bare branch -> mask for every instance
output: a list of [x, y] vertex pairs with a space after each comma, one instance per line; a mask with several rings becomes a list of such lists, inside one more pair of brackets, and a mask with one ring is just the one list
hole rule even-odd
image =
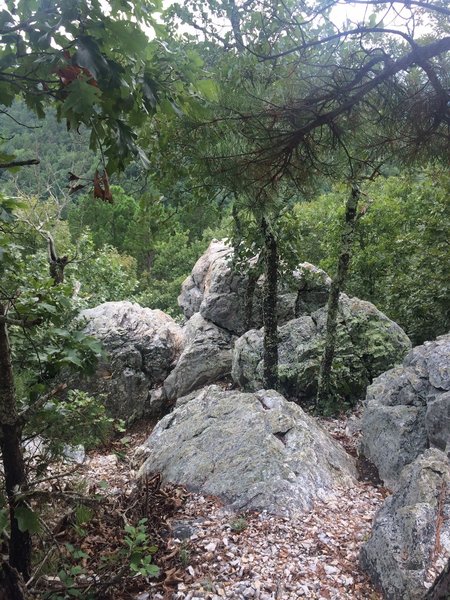
[[27, 159], [29, 160], [25, 160], [11, 161], [7, 163], [0, 163], [0, 169], [7, 169], [16, 167], [27, 166], [37, 165], [40, 164], [40, 159]]

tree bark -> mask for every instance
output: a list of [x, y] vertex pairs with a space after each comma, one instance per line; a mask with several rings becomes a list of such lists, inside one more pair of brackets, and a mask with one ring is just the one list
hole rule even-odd
[[264, 237], [265, 278], [263, 298], [264, 347], [264, 354], [263, 358], [264, 366], [264, 387], [267, 389], [277, 389], [278, 385], [278, 326], [277, 315], [278, 271], [278, 252], [277, 243], [273, 233], [269, 230], [267, 221], [263, 217], [262, 224], [262, 229]]
[[61, 257], [57, 254], [55, 244], [53, 238], [50, 233], [47, 233], [47, 248], [49, 268], [50, 275], [54, 282], [54, 285], [58, 285], [64, 282], [64, 270], [67, 265], [69, 261], [67, 256]]
[[[5, 489], [9, 506], [11, 531], [9, 545], [9, 564], [20, 573], [26, 581], [30, 576], [31, 568], [31, 537], [28, 531], [20, 531], [15, 514], [16, 509], [25, 505], [23, 501], [17, 499], [17, 492], [26, 486], [26, 473], [21, 444], [22, 427], [17, 410], [13, 372], [11, 360], [11, 352], [8, 335], [7, 324], [4, 320], [0, 319], [0, 418], [2, 459], [5, 477]], [[6, 317], [6, 309], [4, 305], [0, 304], [0, 316]]]
[[323, 412], [331, 412], [337, 408], [336, 404], [333, 398], [331, 382], [331, 373], [336, 344], [337, 324], [337, 318], [339, 307], [339, 297], [347, 278], [355, 232], [357, 217], [357, 210], [360, 193], [359, 187], [354, 183], [346, 203], [344, 228], [341, 239], [341, 246], [338, 263], [337, 273], [331, 284], [328, 303], [325, 344], [320, 367], [316, 403], [317, 409]]
[[0, 600], [26, 600], [27, 597], [24, 584], [17, 571], [11, 567], [8, 563], [4, 562], [0, 568]]

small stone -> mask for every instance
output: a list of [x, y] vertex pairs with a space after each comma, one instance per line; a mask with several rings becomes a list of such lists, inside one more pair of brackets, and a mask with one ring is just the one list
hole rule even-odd
[[208, 552], [214, 552], [216, 550], [217, 544], [212, 542], [205, 546], [205, 550]]
[[337, 573], [340, 571], [337, 568], [330, 565], [324, 565], [324, 569], [325, 571], [328, 575], [332, 575]]

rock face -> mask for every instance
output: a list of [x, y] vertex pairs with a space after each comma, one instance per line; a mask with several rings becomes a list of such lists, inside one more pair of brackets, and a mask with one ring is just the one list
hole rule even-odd
[[435, 559], [439, 558], [439, 568], [444, 567], [444, 562], [450, 553], [450, 467], [446, 454], [436, 449], [430, 449], [403, 470], [399, 484], [393, 496], [388, 498], [376, 516], [370, 539], [363, 547], [360, 555], [362, 567], [370, 574], [373, 581], [382, 591], [386, 600], [422, 600], [426, 592], [425, 582], [432, 583], [428, 571]]
[[294, 514], [296, 510], [310, 507], [316, 498], [327, 499], [336, 487], [348, 486], [354, 483], [355, 471], [353, 460], [298, 406], [285, 400], [281, 395], [273, 391], [260, 391], [256, 393], [244, 393], [237, 391], [224, 391], [217, 386], [212, 385], [179, 400], [174, 411], [159, 422], [147, 441], [148, 457], [139, 472], [140, 476], [159, 471], [166, 480], [187, 485], [190, 489], [219, 496], [234, 509], [265, 509], [276, 514]]
[[378, 377], [368, 389], [362, 421], [362, 443], [361, 447], [363, 454], [377, 466], [381, 477], [389, 487], [394, 487], [403, 467], [410, 463], [428, 447], [435, 447], [448, 452], [450, 448], [450, 335], [444, 335], [436, 340], [414, 348], [406, 357], [402, 366], [391, 370]]
[[[241, 335], [248, 329], [245, 312], [247, 289], [249, 282], [248, 272], [237, 272], [232, 267], [233, 249], [223, 241], [213, 240], [205, 253], [197, 262], [188, 278], [183, 282], [181, 293], [178, 299], [179, 304], [187, 318], [198, 312], [202, 317], [234, 335]], [[331, 281], [324, 271], [308, 263], [303, 263], [289, 276], [280, 283], [278, 306], [278, 322], [282, 323], [304, 314], [308, 314], [326, 304]], [[252, 326], [262, 327], [261, 301], [263, 277], [259, 277], [255, 284], [253, 299]], [[257, 259], [252, 259], [248, 265], [254, 264]]]
[[308, 315], [327, 305], [329, 292], [331, 284], [331, 278], [321, 269], [309, 263], [303, 263], [292, 273], [297, 285], [297, 293], [295, 311], [295, 317], [299, 317], [303, 315]]
[[[337, 344], [334, 365], [334, 383], [336, 392], [342, 399], [353, 400], [359, 398], [373, 378], [402, 360], [405, 354], [410, 348], [410, 341], [402, 329], [370, 303], [341, 294], [338, 324]], [[324, 307], [307, 316], [290, 321], [279, 328], [279, 370], [281, 391], [290, 397], [294, 397], [301, 401], [311, 399], [316, 393], [318, 373], [325, 340], [326, 320], [326, 308]], [[256, 390], [262, 387], [263, 375], [263, 329], [249, 331], [237, 340], [234, 348], [232, 374], [234, 381], [247, 390]]]
[[217, 381], [231, 372], [232, 356], [231, 348], [232, 342], [232, 337], [230, 333], [205, 320], [199, 313], [195, 313], [188, 322], [184, 330], [186, 345], [175, 367], [164, 382], [164, 390], [166, 397], [170, 401], [185, 395], [191, 391], [211, 382]]
[[[194, 266], [191, 275], [183, 282], [181, 292], [178, 298], [178, 302], [183, 311], [184, 315], [189, 318], [199, 311], [205, 296], [208, 294], [212, 285], [212, 289], [211, 293], [220, 294], [219, 282], [211, 281], [218, 279], [217, 274], [219, 272], [229, 274], [229, 261], [233, 252], [231, 247], [227, 245], [224, 241], [212, 240], [207, 250], [198, 260]], [[231, 283], [230, 281], [225, 289], [229, 292], [231, 291]]]
[[162, 383], [177, 360], [184, 346], [184, 336], [180, 327], [167, 315], [161, 311], [144, 308], [130, 302], [108, 302], [94, 308], [83, 311], [79, 317], [86, 320], [85, 331], [102, 342], [107, 355], [100, 363], [95, 376], [78, 380], [76, 386], [96, 395], [103, 395], [108, 412], [115, 417], [122, 418], [129, 422], [145, 415], [156, 415], [161, 407], [151, 405], [149, 390]]

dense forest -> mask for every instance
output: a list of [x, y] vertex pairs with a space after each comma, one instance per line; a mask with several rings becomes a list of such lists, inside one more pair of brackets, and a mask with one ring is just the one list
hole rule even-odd
[[[450, 170], [450, 12], [445, 0], [382, 2], [227, 0], [164, 5], [160, 2], [19, 0], [6, 2], [0, 13], [0, 430], [4, 483], [0, 495], [0, 520], [5, 551], [0, 576], [0, 598], [123, 598], [128, 585], [136, 594], [144, 589], [135, 582], [165, 581], [146, 513], [127, 521], [110, 558], [93, 576], [73, 535], [83, 539], [100, 500], [59, 486], [68, 447], [96, 448], [117, 442], [133, 419], [111, 410], [107, 400], [76, 383], [94, 375], [108, 353], [79, 314], [107, 302], [133, 302], [144, 308], [163, 311], [191, 344], [193, 321], [179, 296], [188, 277], [196, 284], [194, 265], [211, 250], [211, 240], [224, 240], [233, 250], [221, 268], [230, 270], [230, 288], [245, 316], [243, 329], [223, 326], [220, 334], [231, 346], [261, 327], [261, 387], [280, 391], [316, 415], [336, 415], [358, 406], [371, 379], [400, 362], [384, 356], [386, 340], [378, 330], [356, 351], [365, 324], [359, 324], [350, 336], [355, 348], [348, 350], [343, 332], [351, 318], [343, 308], [347, 296], [371, 303], [386, 316], [417, 347], [450, 331]], [[329, 275], [325, 316], [312, 316], [315, 327], [323, 321], [320, 340], [305, 355], [311, 381], [303, 388], [284, 363], [283, 294], [297, 294], [293, 316], [299, 318], [299, 273], [307, 262]], [[61, 510], [76, 531], [63, 548], [44, 502], [51, 491], [61, 495]], [[384, 366], [354, 385], [351, 365], [371, 354]], [[168, 371], [157, 385], [168, 396], [158, 418], [174, 408], [164, 380]], [[234, 389], [246, 386], [233, 376]], [[231, 381], [231, 362], [223, 374]], [[202, 282], [205, 299], [209, 284]]]
[[[10, 112], [15, 119], [4, 123], [5, 150], [19, 158], [31, 152], [40, 159], [39, 164], [13, 173], [3, 173], [3, 193], [24, 199], [23, 217], [35, 227], [48, 229], [58, 242], [59, 253], [80, 256], [67, 270], [67, 276], [82, 282], [80, 294], [86, 306], [94, 306], [104, 301], [132, 299], [144, 306], [161, 309], [174, 316], [182, 316], [177, 300], [181, 284], [212, 238], [232, 237], [234, 230], [232, 203], [223, 194], [210, 197], [207, 185], [196, 198], [189, 192], [189, 181], [176, 181], [163, 188], [167, 195], [160, 191], [156, 175], [142, 174], [135, 164], [113, 180], [113, 204], [93, 198], [91, 190], [70, 196], [69, 173], [80, 172], [89, 181], [93, 176], [94, 154], [87, 149], [87, 135], [70, 133], [50, 110], [44, 126], [23, 104], [16, 104]], [[370, 301], [403, 327], [415, 344], [431, 340], [450, 328], [448, 276], [450, 266], [448, 249], [449, 185], [448, 169], [432, 162], [403, 170], [388, 163], [378, 177], [364, 185], [351, 268], [346, 285], [347, 293]], [[281, 224], [283, 235], [289, 242], [294, 261], [312, 263], [331, 273], [336, 272], [345, 198], [345, 184], [337, 180], [330, 183], [324, 179], [319, 188], [308, 193], [293, 192], [289, 201], [290, 211]], [[29, 225], [29, 251], [40, 251], [44, 271], [46, 247]], [[85, 261], [80, 258], [95, 253], [95, 260]], [[182, 202], [178, 203], [178, 194], [183, 194]]]

